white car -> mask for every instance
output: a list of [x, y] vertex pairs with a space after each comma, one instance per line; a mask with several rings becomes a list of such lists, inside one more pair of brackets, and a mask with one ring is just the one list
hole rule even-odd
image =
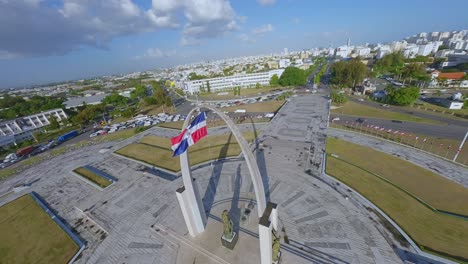
[[332, 119], [332, 122], [336, 121], [340, 121], [340, 118], [338, 117], [336, 117]]
[[99, 134], [95, 133], [91, 133], [89, 137], [91, 138], [94, 137], [95, 137]]

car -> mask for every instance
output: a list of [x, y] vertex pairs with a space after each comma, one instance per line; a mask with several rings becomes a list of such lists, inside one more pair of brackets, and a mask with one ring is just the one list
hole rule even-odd
[[402, 123], [402, 121], [398, 120], [391, 120], [391, 122], [396, 123]]
[[91, 133], [89, 137], [91, 137], [89, 138], [95, 137], [99, 135], [95, 132], [96, 133]]
[[361, 98], [357, 100], [360, 101], [361, 101], [361, 102], [365, 100]]
[[336, 121], [340, 121], [340, 118], [338, 117], [336, 117], [332, 119], [332, 122]]
[[361, 124], [367, 121], [365, 120], [367, 119], [359, 118], [355, 121], [358, 123], [362, 123]]

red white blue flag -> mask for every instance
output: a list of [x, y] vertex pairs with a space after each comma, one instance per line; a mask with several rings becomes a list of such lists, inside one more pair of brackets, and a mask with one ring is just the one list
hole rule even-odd
[[184, 129], [178, 136], [171, 138], [171, 142], [172, 146], [171, 147], [174, 152], [173, 155], [174, 157], [179, 155], [185, 152], [188, 148], [188, 147], [193, 145], [201, 139], [207, 135], [206, 116], [205, 112], [201, 112], [191, 123], [188, 128]]

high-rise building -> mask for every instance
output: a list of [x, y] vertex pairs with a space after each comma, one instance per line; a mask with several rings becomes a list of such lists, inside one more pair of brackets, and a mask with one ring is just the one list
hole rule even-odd
[[287, 55], [285, 56], [289, 55], [288, 48], [284, 48], [284, 55]]

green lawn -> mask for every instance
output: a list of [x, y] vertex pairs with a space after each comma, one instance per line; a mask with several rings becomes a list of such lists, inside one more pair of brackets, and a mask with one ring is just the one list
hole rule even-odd
[[[441, 207], [460, 212], [466, 212], [466, 197], [468, 190], [441, 177], [433, 174], [408, 162], [371, 149], [333, 138], [327, 138], [327, 153], [338, 154], [339, 158], [328, 157], [326, 169], [328, 174], [335, 177], [355, 189], [384, 211], [420, 245], [427, 250], [432, 249], [456, 257], [468, 259], [468, 221], [434, 212], [403, 191], [372, 174], [377, 173], [400, 187], [412, 192], [422, 199], [436, 207]], [[339, 159], [353, 163], [361, 168], [349, 164]]]
[[339, 114], [360, 117], [365, 117], [385, 119], [406, 121], [417, 122], [430, 123], [439, 124], [441, 123], [434, 120], [421, 118], [402, 113], [392, 112], [388, 110], [377, 108], [356, 103], [351, 101], [338, 108], [330, 110], [334, 114]]
[[271, 113], [276, 112], [284, 103], [286, 101], [282, 100], [270, 100], [270, 101], [254, 103], [252, 104], [247, 104], [243, 105], [220, 108], [221, 111], [233, 112], [238, 109], [245, 109], [247, 113], [248, 112], [252, 112]]
[[[260, 87], [259, 89], [253, 88], [242, 88], [241, 90], [241, 94], [240, 96], [236, 96], [234, 95], [232, 90], [223, 91], [201, 94], [198, 98], [200, 100], [221, 100], [236, 99], [240, 99], [245, 96], [246, 97], [252, 97], [257, 95], [261, 96], [263, 94], [269, 93], [273, 90], [279, 89], [282, 90], [286, 90], [289, 88], [279, 86], [275, 87], [263, 86], [265, 87]], [[223, 95], [218, 95], [218, 93], [224, 93], [222, 92], [226, 92], [229, 94]], [[196, 97], [191, 96], [190, 99], [196, 99]]]
[[53, 263], [67, 263], [79, 249], [77, 244], [58, 226], [29, 195], [24, 195], [0, 208], [0, 263], [42, 263], [46, 264]]
[[[170, 139], [150, 135], [143, 138], [139, 142], [128, 145], [116, 151], [117, 154], [137, 160], [162, 168], [175, 172], [180, 171], [180, 164], [177, 158], [172, 157], [173, 152], [170, 148]], [[191, 166], [196, 165], [211, 160], [228, 157], [236, 156], [240, 154], [241, 150], [234, 137], [229, 134], [222, 134], [224, 135], [208, 136], [202, 139], [196, 144], [189, 148], [190, 162]], [[250, 142], [254, 139], [254, 132], [245, 132], [243, 134], [245, 139]]]
[[74, 170], [73, 171], [79, 175], [96, 184], [102, 188], [105, 188], [109, 186], [112, 182], [105, 178], [100, 176], [89, 170], [83, 167], [81, 167]]

